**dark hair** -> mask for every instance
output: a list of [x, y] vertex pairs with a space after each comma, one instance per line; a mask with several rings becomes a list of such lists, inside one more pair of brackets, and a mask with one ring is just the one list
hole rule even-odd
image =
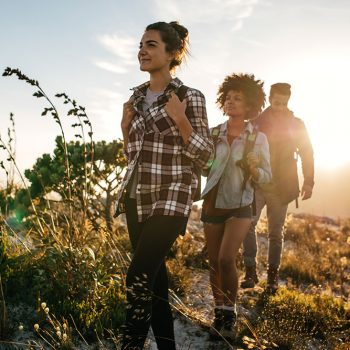
[[255, 76], [252, 74], [233, 74], [225, 77], [224, 82], [220, 85], [217, 95], [217, 99], [216, 102], [219, 106], [220, 109], [223, 109], [226, 98], [228, 92], [232, 90], [241, 92], [244, 96], [247, 104], [250, 109], [248, 114], [248, 118], [251, 119], [257, 117], [262, 108], [265, 104], [265, 94], [263, 90], [263, 85], [264, 83], [260, 80], [255, 80]]
[[286, 95], [290, 97], [291, 93], [291, 85], [287, 83], [276, 83], [272, 85], [271, 86], [270, 93], [270, 97], [272, 97], [275, 93], [283, 95]]
[[155, 30], [159, 31], [161, 36], [162, 40], [165, 44], [166, 51], [170, 53], [175, 53], [175, 57], [170, 64], [170, 70], [173, 70], [175, 67], [180, 65], [185, 55], [188, 54], [188, 30], [177, 22], [173, 21], [168, 23], [164, 22], [158, 22], [151, 24], [146, 27], [145, 31], [151, 30]]

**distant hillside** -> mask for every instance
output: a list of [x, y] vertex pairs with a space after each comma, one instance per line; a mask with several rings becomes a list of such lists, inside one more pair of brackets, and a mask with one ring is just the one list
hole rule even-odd
[[[305, 201], [299, 201], [299, 209], [296, 209], [294, 203], [290, 203], [289, 210], [293, 212], [304, 212], [322, 216], [341, 217], [350, 217], [350, 164], [346, 166], [337, 168], [336, 170], [331, 170], [320, 168], [316, 169], [315, 175], [315, 184], [313, 197], [309, 200]], [[302, 176], [300, 176], [300, 182], [302, 186]]]

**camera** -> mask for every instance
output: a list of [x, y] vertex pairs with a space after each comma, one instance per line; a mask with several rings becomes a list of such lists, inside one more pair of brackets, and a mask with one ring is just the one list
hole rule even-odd
[[246, 159], [244, 158], [241, 159], [237, 161], [236, 160], [236, 165], [240, 167], [241, 169], [245, 171], [249, 171], [249, 167]]

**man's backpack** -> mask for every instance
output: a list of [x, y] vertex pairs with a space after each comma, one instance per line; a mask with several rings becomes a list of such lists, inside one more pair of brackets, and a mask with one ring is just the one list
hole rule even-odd
[[[198, 185], [195, 194], [193, 198], [193, 201], [197, 201], [201, 199], [201, 168], [197, 167], [199, 166], [194, 165], [194, 173], [196, 174], [198, 181]], [[176, 94], [181, 102], [183, 101], [188, 90], [188, 87], [184, 85], [181, 85]]]

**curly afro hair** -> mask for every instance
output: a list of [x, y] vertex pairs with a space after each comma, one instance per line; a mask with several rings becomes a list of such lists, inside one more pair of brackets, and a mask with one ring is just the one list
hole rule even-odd
[[252, 119], [256, 118], [265, 104], [265, 98], [266, 96], [263, 89], [263, 81], [254, 78], [256, 77], [252, 74], [234, 74], [226, 76], [223, 82], [220, 86], [217, 94], [217, 98], [216, 102], [221, 110], [223, 110], [224, 105], [227, 93], [232, 90], [241, 92], [244, 96], [247, 104], [250, 109], [248, 114], [247, 119]]

